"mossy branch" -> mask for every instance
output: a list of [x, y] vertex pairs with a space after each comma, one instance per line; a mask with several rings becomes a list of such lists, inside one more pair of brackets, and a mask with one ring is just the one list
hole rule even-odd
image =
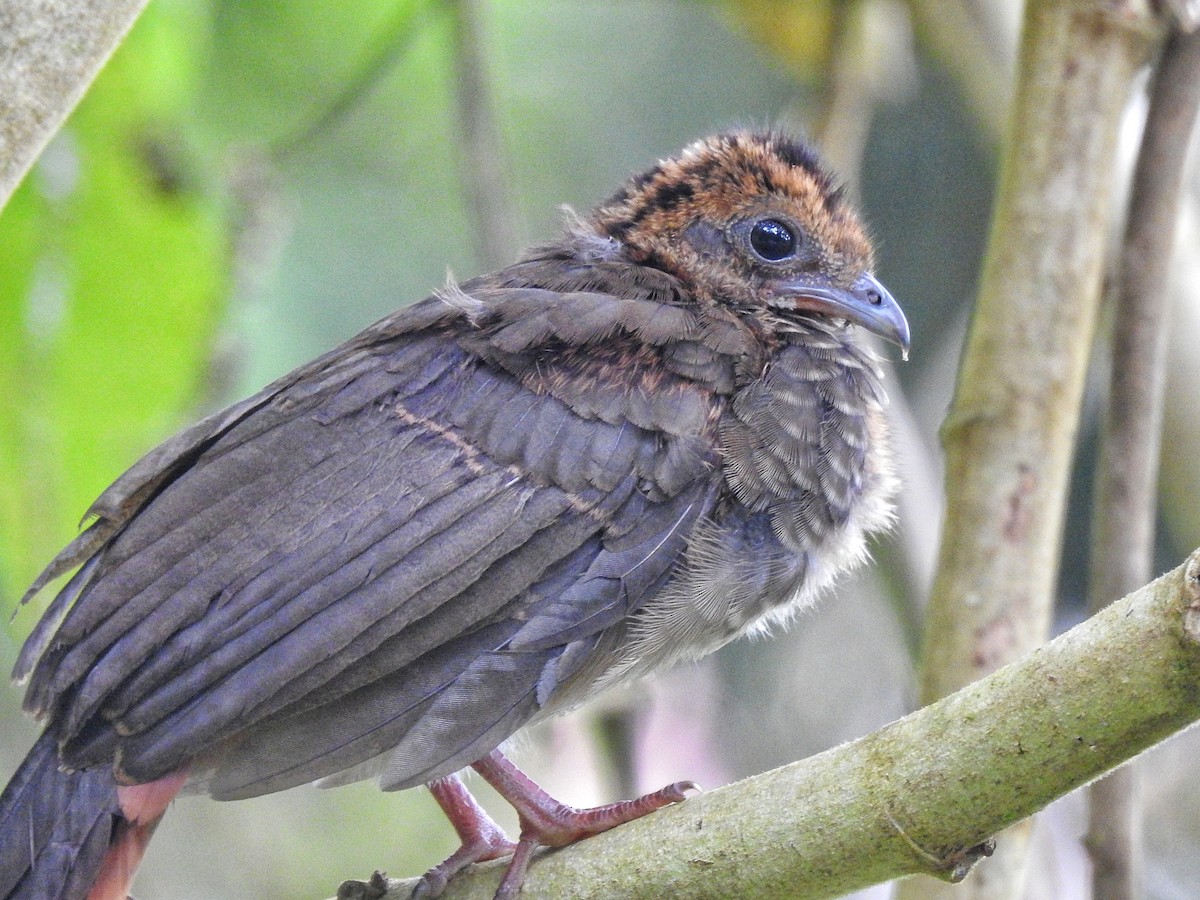
[[[1038, 810], [1200, 718], [1200, 553], [1198, 549], [1184, 564], [1016, 662], [942, 700], [850, 744], [700, 796], [574, 846], [547, 854], [533, 865], [521, 897], [588, 898], [667, 896], [678, 898], [827, 898], [893, 878], [922, 872], [947, 879], [963, 876], [989, 836]], [[504, 860], [472, 868], [450, 883], [445, 900], [490, 899], [503, 869]], [[390, 882], [387, 900], [406, 898], [413, 880]]]

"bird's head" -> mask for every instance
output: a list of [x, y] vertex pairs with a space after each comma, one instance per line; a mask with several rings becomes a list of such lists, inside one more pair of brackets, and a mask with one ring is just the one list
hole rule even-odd
[[591, 224], [624, 247], [624, 252], [637, 262], [661, 268], [683, 281], [699, 302], [728, 305], [785, 331], [814, 316], [854, 323], [899, 345], [907, 357], [909, 333], [904, 314], [890, 293], [874, 278], [872, 245], [853, 208], [807, 146], [775, 133], [728, 132], [693, 144], [675, 158], [664, 160], [633, 179], [591, 215]]

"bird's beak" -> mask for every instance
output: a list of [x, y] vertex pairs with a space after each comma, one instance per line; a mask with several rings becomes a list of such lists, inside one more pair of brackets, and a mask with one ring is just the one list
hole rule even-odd
[[837, 286], [823, 276], [812, 273], [781, 280], [773, 284], [772, 306], [800, 311], [807, 311], [844, 319], [858, 325], [900, 347], [903, 359], [907, 360], [910, 342], [909, 326], [901, 308], [889, 291], [872, 275], [863, 273], [848, 287]]

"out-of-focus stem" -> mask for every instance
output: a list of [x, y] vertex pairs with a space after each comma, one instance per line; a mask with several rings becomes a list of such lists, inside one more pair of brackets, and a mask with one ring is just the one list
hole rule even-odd
[[[1152, 569], [1159, 452], [1163, 415], [1169, 276], [1192, 134], [1200, 99], [1200, 33], [1175, 32], [1168, 38], [1152, 86], [1150, 108], [1133, 181], [1129, 215], [1117, 273], [1111, 385], [1101, 441], [1101, 454], [1097, 477], [1089, 603], [1093, 614], [1149, 577]], [[1093, 894], [1096, 900], [1125, 900], [1139, 896], [1139, 827], [1136, 798], [1136, 769], [1128, 766], [1091, 788], [1090, 815], [1087, 845], [1093, 861]]]
[[515, 218], [504, 175], [502, 143], [494, 115], [480, 25], [480, 4], [475, 0], [452, 0], [448, 4], [453, 21], [455, 44], [453, 55], [460, 122], [462, 127], [464, 175], [476, 220], [476, 243], [480, 250], [480, 262], [485, 269], [495, 268], [511, 262], [516, 250]]

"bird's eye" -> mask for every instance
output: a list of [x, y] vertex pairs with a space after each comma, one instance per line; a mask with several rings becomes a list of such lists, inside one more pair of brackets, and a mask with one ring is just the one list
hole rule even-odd
[[755, 223], [750, 232], [749, 241], [753, 250], [764, 259], [770, 261], [780, 261], [794, 254], [797, 246], [797, 240], [791, 228], [778, 220], [765, 219]]

